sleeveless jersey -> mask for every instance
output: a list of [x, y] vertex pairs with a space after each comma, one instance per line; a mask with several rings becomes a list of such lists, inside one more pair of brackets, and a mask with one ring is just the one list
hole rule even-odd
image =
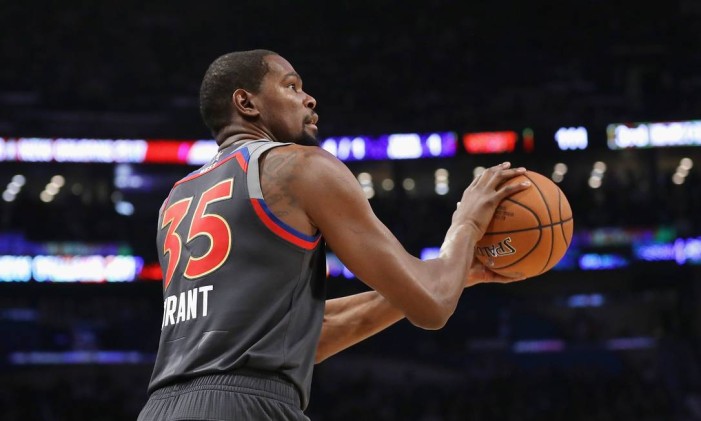
[[295, 230], [276, 217], [266, 205], [261, 189], [258, 161], [262, 153], [274, 147], [283, 147], [288, 144], [255, 140], [235, 149], [226, 147], [209, 163], [175, 184], [159, 213], [157, 247], [163, 275], [164, 305], [161, 336], [154, 369], [149, 386], [149, 393], [163, 386], [205, 374], [224, 373], [237, 369], [256, 370], [285, 378], [298, 389], [303, 410], [308, 403], [315, 353], [322, 324], [325, 300], [325, 254], [320, 235], [309, 236]]

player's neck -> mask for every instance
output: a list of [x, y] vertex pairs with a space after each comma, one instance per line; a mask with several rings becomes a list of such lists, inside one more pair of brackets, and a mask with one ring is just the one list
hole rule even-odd
[[264, 137], [260, 136], [256, 136], [251, 134], [239, 134], [233, 135], [228, 137], [219, 144], [219, 150], [222, 150], [232, 145], [237, 144], [241, 144], [248, 141], [261, 140], [269, 140]]

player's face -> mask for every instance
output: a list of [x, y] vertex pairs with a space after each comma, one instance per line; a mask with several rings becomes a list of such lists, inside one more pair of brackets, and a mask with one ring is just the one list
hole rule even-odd
[[302, 90], [302, 80], [288, 61], [278, 55], [272, 55], [265, 58], [269, 69], [262, 82], [260, 91], [257, 95], [259, 99], [260, 117], [262, 124], [269, 130], [276, 140], [283, 142], [291, 141], [299, 144], [310, 145], [318, 145], [317, 137], [318, 131], [316, 124], [318, 120], [318, 116], [314, 111], [316, 100]]

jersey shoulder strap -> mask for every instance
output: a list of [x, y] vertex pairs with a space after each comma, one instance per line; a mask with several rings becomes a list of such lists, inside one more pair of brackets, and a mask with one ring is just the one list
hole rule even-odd
[[262, 154], [276, 147], [289, 145], [292, 143], [268, 142], [267, 142], [253, 146], [249, 149], [250, 153], [249, 163], [248, 167], [247, 184], [249, 195], [251, 199], [264, 199], [260, 182], [259, 163], [259, 159]]

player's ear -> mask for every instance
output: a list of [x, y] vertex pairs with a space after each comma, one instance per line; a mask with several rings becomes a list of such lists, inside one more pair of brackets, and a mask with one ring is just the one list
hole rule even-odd
[[236, 89], [232, 95], [232, 100], [235, 111], [239, 114], [245, 117], [256, 117], [259, 113], [259, 111], [252, 100], [253, 94], [252, 94], [244, 89], [238, 88], [240, 89]]

